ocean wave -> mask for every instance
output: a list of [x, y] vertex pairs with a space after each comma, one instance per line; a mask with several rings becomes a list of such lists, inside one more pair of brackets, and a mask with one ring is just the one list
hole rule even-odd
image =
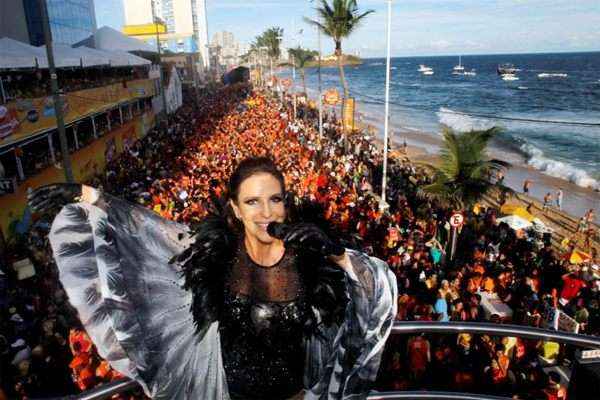
[[521, 149], [528, 157], [527, 164], [544, 173], [551, 176], [567, 180], [579, 186], [589, 188], [596, 190], [600, 190], [600, 182], [592, 177], [585, 171], [577, 168], [567, 163], [551, 159], [546, 157], [541, 149], [527, 143], [522, 145], [521, 144]]
[[488, 119], [481, 119], [462, 114], [458, 114], [454, 111], [445, 107], [441, 107], [437, 113], [440, 124], [445, 125], [454, 130], [460, 132], [467, 132], [473, 130], [482, 130], [489, 129], [497, 125]]

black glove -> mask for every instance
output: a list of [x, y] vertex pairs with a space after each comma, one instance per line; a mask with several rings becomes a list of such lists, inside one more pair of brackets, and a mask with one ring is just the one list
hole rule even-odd
[[39, 187], [28, 194], [28, 204], [32, 211], [44, 214], [60, 208], [67, 204], [76, 202], [78, 198], [82, 196], [82, 185], [74, 183], [56, 183]]
[[308, 223], [299, 223], [290, 227], [283, 238], [284, 244], [286, 246], [299, 248], [318, 253], [324, 256], [340, 256], [344, 254], [345, 250], [342, 246], [334, 242], [319, 228], [316, 225]]

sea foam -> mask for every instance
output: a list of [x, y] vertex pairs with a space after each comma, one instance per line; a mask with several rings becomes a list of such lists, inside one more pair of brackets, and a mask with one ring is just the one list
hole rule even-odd
[[[600, 182], [592, 177], [585, 171], [567, 163], [549, 158], [545, 156], [542, 150], [529, 143], [523, 142], [518, 149], [526, 156], [526, 164], [550, 176], [564, 179], [582, 187], [590, 188], [596, 190], [600, 190]], [[459, 132], [465, 132], [473, 130], [482, 130], [489, 129], [496, 125], [493, 120], [478, 118], [456, 113], [449, 108], [441, 107], [438, 113], [439, 122]], [[521, 142], [525, 139], [519, 138]]]
[[527, 164], [538, 170], [543, 172], [548, 175], [567, 180], [580, 186], [596, 190], [600, 190], [600, 182], [592, 177], [585, 171], [577, 168], [565, 162], [555, 160], [545, 157], [543, 151], [536, 147], [530, 144], [522, 144], [521, 149], [528, 157]]
[[482, 130], [489, 129], [497, 125], [492, 120], [486, 119], [481, 119], [467, 115], [457, 113], [449, 108], [441, 107], [437, 113], [440, 123], [449, 127], [458, 132], [467, 132], [473, 130]]

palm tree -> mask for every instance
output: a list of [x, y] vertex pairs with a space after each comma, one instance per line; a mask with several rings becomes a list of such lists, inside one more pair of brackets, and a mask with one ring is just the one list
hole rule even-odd
[[[305, 72], [304, 68], [307, 66], [308, 62], [313, 60], [318, 53], [318, 52], [312, 50], [304, 49], [300, 47], [288, 49], [288, 53], [291, 59], [294, 67], [300, 71], [304, 93], [307, 92], [305, 80]], [[291, 66], [292, 64], [287, 63], [283, 65]]]
[[281, 43], [283, 36], [283, 29], [278, 27], [271, 27], [258, 36], [252, 46], [254, 48], [260, 49], [265, 48], [270, 61], [274, 61], [279, 59], [281, 55]]
[[457, 133], [446, 127], [443, 131], [444, 142], [440, 153], [441, 165], [435, 172], [433, 183], [419, 189], [419, 195], [426, 198], [435, 199], [457, 211], [468, 208], [473, 205], [494, 188], [511, 191], [505, 187], [491, 182], [490, 178], [493, 172], [498, 172], [510, 167], [509, 163], [500, 160], [488, 158], [486, 150], [489, 141], [501, 131], [497, 127], [486, 130], [474, 130], [463, 133]]
[[363, 13], [359, 13], [356, 0], [332, 0], [331, 6], [327, 0], [321, 0], [321, 6], [316, 8], [319, 19], [315, 20], [304, 18], [306, 22], [316, 26], [325, 34], [333, 39], [335, 46], [335, 54], [337, 59], [340, 76], [340, 80], [344, 91], [344, 98], [349, 98], [349, 89], [345, 77], [343, 65], [342, 40], [349, 37], [356, 29], [366, 16], [375, 11], [369, 10]]

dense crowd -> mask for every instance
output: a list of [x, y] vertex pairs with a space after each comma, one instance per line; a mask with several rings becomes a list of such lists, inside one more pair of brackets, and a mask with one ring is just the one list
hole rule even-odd
[[[110, 162], [103, 174], [96, 177], [89, 184], [147, 207], [166, 218], [188, 224], [199, 221], [225, 193], [227, 179], [237, 162], [251, 155], [272, 157], [285, 173], [287, 187], [296, 203], [310, 202], [320, 204], [325, 218], [349, 246], [356, 246], [387, 261], [397, 277], [399, 291], [397, 320], [482, 321], [506, 322], [545, 327], [557, 308], [577, 322], [581, 333], [600, 334], [599, 283], [596, 273], [599, 265], [598, 254], [583, 267], [573, 265], [553, 248], [548, 238], [525, 237], [496, 222], [498, 211], [480, 205], [465, 211], [466, 223], [462, 228], [453, 259], [449, 255], [450, 229], [448, 221], [452, 211], [420, 195], [417, 189], [431, 180], [426, 171], [405, 159], [395, 157], [390, 164], [387, 199], [388, 207], [380, 207], [381, 155], [373, 138], [363, 132], [342, 135], [338, 120], [327, 116], [323, 138], [319, 136], [315, 111], [301, 106], [294, 117], [289, 97], [282, 100], [240, 84], [186, 102], [180, 110]], [[46, 237], [50, 222], [49, 217], [35, 216], [31, 230], [19, 240], [6, 263], [28, 257], [35, 266], [36, 276], [18, 282], [7, 267], [0, 277], [0, 397], [19, 398], [64, 394], [85, 390], [119, 377], [95, 352], [59, 284]], [[377, 385], [380, 390], [438, 389], [516, 394], [523, 398], [561, 399], [566, 381], [545, 366], [572, 359], [572, 354], [557, 343], [466, 334], [452, 335], [391, 336], [388, 342]]]

